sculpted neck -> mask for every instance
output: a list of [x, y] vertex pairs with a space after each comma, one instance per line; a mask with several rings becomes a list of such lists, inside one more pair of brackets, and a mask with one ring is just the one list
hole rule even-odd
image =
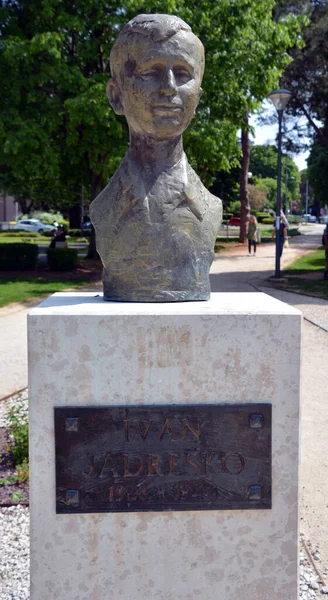
[[182, 136], [168, 140], [160, 140], [139, 135], [131, 131], [130, 138], [130, 150], [134, 160], [142, 171], [152, 173], [153, 176], [158, 176], [161, 172], [169, 169], [175, 165], [183, 156], [183, 149]]

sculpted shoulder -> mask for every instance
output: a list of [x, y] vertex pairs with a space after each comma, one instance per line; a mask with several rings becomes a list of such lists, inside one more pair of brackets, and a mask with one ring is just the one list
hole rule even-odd
[[90, 214], [91, 220], [96, 230], [102, 223], [112, 217], [118, 208], [118, 204], [124, 192], [129, 186], [129, 169], [125, 159], [123, 161], [106, 186], [92, 202], [90, 206]]
[[219, 226], [221, 225], [223, 212], [222, 202], [220, 198], [217, 197], [212, 194], [207, 190], [207, 192], [209, 199], [209, 206], [210, 210], [215, 218], [215, 219], [219, 221]]
[[198, 202], [202, 201], [204, 211], [202, 217], [209, 225], [213, 232], [216, 234], [220, 227], [222, 220], [222, 200], [210, 193], [208, 189], [204, 186], [199, 177], [188, 163], [188, 168], [187, 170], [189, 183], [188, 188], [189, 196], [195, 198]]

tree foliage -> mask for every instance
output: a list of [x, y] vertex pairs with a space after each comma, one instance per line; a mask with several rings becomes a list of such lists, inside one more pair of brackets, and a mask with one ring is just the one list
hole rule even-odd
[[[287, 108], [287, 112], [297, 119], [290, 133], [291, 139], [294, 145], [294, 150], [302, 149], [304, 136], [316, 137], [321, 144], [328, 148], [328, 43], [328, 4], [326, 0], [299, 0], [299, 2], [290, 2], [290, 8], [295, 13], [300, 12], [307, 16], [303, 30], [303, 36], [304, 42], [302, 47], [294, 47], [291, 51], [292, 61], [284, 72], [282, 83], [283, 87], [287, 87], [294, 93]], [[299, 119], [305, 116], [307, 125], [305, 131]], [[281, 11], [286, 3], [281, 0]]]
[[83, 185], [87, 197], [94, 197], [120, 163], [128, 144], [127, 127], [124, 118], [115, 116], [106, 98], [105, 88], [109, 75], [109, 53], [118, 32], [124, 23], [138, 12], [162, 12], [175, 13], [187, 21], [205, 45], [206, 63], [203, 94], [197, 115], [185, 136], [185, 144], [188, 155], [204, 181], [210, 181], [211, 173], [237, 165], [240, 155], [236, 131], [245, 124], [245, 114], [256, 107], [278, 81], [279, 76], [288, 63], [287, 48], [299, 42], [300, 19], [292, 14], [279, 21], [272, 19], [273, 0], [204, 0], [191, 6], [186, 0], [154, 0], [150, 5], [144, 0], [127, 0], [123, 6], [115, 0], [0, 0], [0, 75], [3, 86], [0, 98], [0, 171], [2, 186], [22, 198], [30, 197], [37, 206], [65, 209], [77, 202]]
[[267, 196], [267, 200], [266, 207], [274, 210], [276, 209], [277, 189], [277, 179], [269, 177], [263, 178], [255, 178], [256, 183], [259, 188], [260, 189], [266, 192]]
[[[277, 176], [277, 169], [278, 151], [276, 147], [271, 145], [257, 145], [252, 147], [250, 163], [250, 170], [256, 183], [261, 186], [261, 180], [269, 180], [268, 198], [271, 206], [273, 199], [273, 187], [276, 192], [276, 182], [274, 187], [273, 182]], [[301, 178], [298, 168], [291, 157], [284, 153], [282, 155], [282, 190], [283, 198], [289, 202], [293, 200], [298, 201], [300, 193], [299, 190]]]
[[316, 143], [312, 147], [308, 162], [308, 168], [307, 173], [310, 185], [320, 205], [324, 206], [328, 204], [328, 150], [320, 144]]
[[261, 211], [267, 204], [267, 198], [268, 194], [266, 189], [262, 187], [262, 188], [256, 185], [250, 184], [248, 185], [249, 199], [250, 205], [252, 211]]

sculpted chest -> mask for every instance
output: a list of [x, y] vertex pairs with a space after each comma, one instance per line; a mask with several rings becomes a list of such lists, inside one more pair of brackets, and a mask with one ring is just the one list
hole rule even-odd
[[108, 292], [108, 299], [117, 299], [144, 298], [146, 302], [149, 295], [161, 298], [180, 296], [178, 299], [188, 299], [187, 295], [196, 293], [209, 294], [208, 273], [213, 256], [213, 251], [220, 215], [220, 202], [205, 189], [198, 178], [190, 168], [188, 175], [186, 169], [165, 173], [147, 190], [139, 174], [131, 171], [131, 165], [127, 161], [94, 203], [97, 209], [91, 213], [97, 236], [97, 247], [104, 266], [104, 287]]

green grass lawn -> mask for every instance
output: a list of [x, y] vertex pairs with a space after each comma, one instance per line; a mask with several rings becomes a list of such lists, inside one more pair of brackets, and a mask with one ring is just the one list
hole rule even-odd
[[285, 283], [275, 284], [274, 283], [274, 287], [278, 287], [284, 290], [312, 296], [328, 300], [328, 281], [324, 280], [310, 280], [300, 277], [295, 277], [294, 279], [290, 278]]
[[14, 302], [21, 302], [36, 297], [43, 296], [47, 296], [59, 291], [70, 288], [76, 288], [90, 282], [89, 277], [81, 278], [59, 279], [50, 280], [41, 276], [29, 277], [23, 275], [11, 276], [2, 275], [0, 279], [0, 308]]
[[296, 260], [290, 265], [283, 270], [284, 281], [279, 284], [275, 284], [275, 287], [279, 287], [282, 289], [310, 295], [323, 298], [328, 300], [328, 281], [323, 280], [323, 276], [325, 268], [324, 248], [320, 248]]
[[51, 238], [44, 236], [39, 235], [36, 237], [25, 237], [5, 235], [4, 233], [1, 233], [0, 238], [0, 243], [21, 243], [46, 244], [50, 244], [51, 240]]
[[[50, 245], [51, 239], [50, 237], [39, 235], [35, 237], [25, 237], [5, 235], [5, 233], [0, 233], [0, 243], [29, 243], [46, 245]], [[67, 240], [68, 245], [75, 243], [82, 238], [70, 237], [68, 235]], [[87, 245], [87, 241], [82, 242]]]
[[324, 272], [325, 266], [325, 261], [324, 250], [323, 245], [322, 247], [296, 260], [290, 265], [284, 269], [284, 273], [287, 274], [289, 273], [293, 275], [306, 273], [316, 271], [320, 271]]

